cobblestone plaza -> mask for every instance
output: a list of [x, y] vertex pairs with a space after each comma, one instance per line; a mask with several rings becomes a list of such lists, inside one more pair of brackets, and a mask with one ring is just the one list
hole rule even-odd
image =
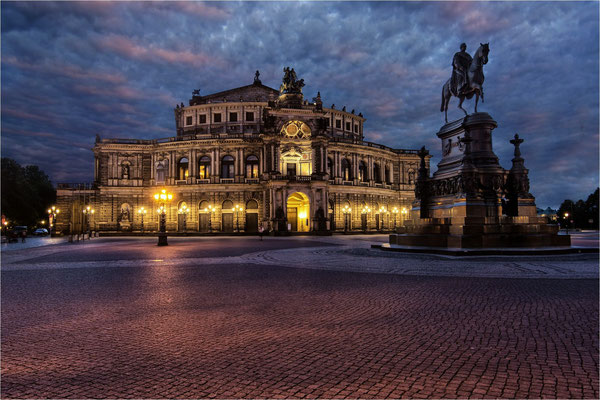
[[2, 398], [380, 398], [598, 398], [598, 255], [457, 258], [439, 256], [392, 254], [369, 248], [371, 244], [387, 237], [358, 235], [341, 237], [245, 238], [170, 238], [170, 247], [157, 248], [154, 238], [102, 238], [78, 244], [64, 244], [2, 252]]

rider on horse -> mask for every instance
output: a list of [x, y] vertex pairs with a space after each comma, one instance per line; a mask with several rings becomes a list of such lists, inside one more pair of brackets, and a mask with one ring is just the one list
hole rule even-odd
[[472, 61], [472, 57], [466, 52], [467, 45], [463, 42], [460, 46], [460, 52], [455, 53], [452, 63], [453, 70], [450, 87], [453, 95], [458, 97], [459, 94], [467, 91], [469, 87], [468, 71]]

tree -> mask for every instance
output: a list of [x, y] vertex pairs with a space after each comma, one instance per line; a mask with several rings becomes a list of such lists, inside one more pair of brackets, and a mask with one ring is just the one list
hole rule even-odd
[[13, 225], [20, 225], [35, 226], [39, 221], [47, 218], [47, 210], [56, 200], [56, 191], [47, 175], [37, 166], [31, 165], [22, 167], [14, 160], [7, 158], [1, 158], [1, 206], [2, 212]]
[[[599, 218], [598, 214], [599, 210], [599, 201], [600, 189], [597, 188], [594, 193], [589, 195], [586, 201], [580, 200], [576, 201], [568, 200], [563, 201], [557, 213], [559, 221], [564, 228], [568, 223], [569, 228], [592, 229], [599, 229]], [[565, 217], [566, 213], [568, 213], [569, 217]]]

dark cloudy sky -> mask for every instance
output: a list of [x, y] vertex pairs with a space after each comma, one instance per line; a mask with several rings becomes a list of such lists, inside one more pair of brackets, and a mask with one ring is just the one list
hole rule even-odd
[[[513, 148], [508, 142], [516, 132], [525, 140], [522, 149], [538, 206], [558, 206], [564, 198], [584, 199], [598, 186], [599, 122], [599, 2], [319, 2], [285, 3], [281, 2], [197, 3], [187, 2], [83, 3], [69, 2], [43, 3], [2, 1], [1, 86], [2, 156], [39, 165], [56, 182], [81, 182], [93, 179], [93, 137], [161, 138], [174, 135], [173, 106], [188, 100], [196, 87], [205, 94], [251, 84], [255, 70], [260, 70], [263, 83], [278, 89], [284, 66], [292, 66], [306, 83], [305, 96], [310, 99], [320, 91], [326, 107], [332, 103], [362, 112], [366, 116], [365, 139], [400, 148], [429, 147], [438, 163], [442, 147], [435, 134], [444, 121], [440, 108], [442, 85], [451, 75], [451, 58], [464, 40], [471, 55], [481, 42], [490, 42], [489, 62], [485, 67], [485, 102], [479, 110], [488, 112], [500, 123], [493, 136], [494, 149], [504, 168], [510, 168]], [[450, 102], [449, 120], [461, 117], [456, 98]], [[465, 103], [472, 112], [473, 101]]]

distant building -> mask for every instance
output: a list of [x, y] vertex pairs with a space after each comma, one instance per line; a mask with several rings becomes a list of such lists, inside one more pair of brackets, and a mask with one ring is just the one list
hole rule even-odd
[[548, 206], [545, 210], [540, 208], [537, 208], [537, 215], [541, 217], [546, 217], [549, 223], [556, 223], [557, 221], [557, 210], [552, 209]]
[[[57, 222], [57, 230], [64, 232], [85, 230], [83, 209], [89, 205], [96, 211], [90, 218], [91, 229], [103, 231], [141, 231], [142, 215], [137, 211], [143, 206], [148, 212], [144, 217], [145, 231], [158, 230], [157, 203], [152, 196], [162, 188], [174, 194], [167, 211], [167, 231], [183, 231], [195, 232], [256, 232], [259, 226], [276, 231], [311, 232], [388, 230], [401, 223], [414, 198], [414, 185], [419, 164], [416, 150], [395, 149], [363, 140], [364, 116], [344, 108], [324, 107], [319, 93], [310, 103], [302, 95], [303, 80], [297, 80], [293, 69], [287, 70], [279, 91], [262, 84], [256, 73], [254, 84], [203, 96], [196, 90], [187, 106], [182, 103], [174, 109], [176, 136], [151, 140], [95, 138], [94, 183], [89, 185], [58, 184], [57, 196], [61, 213]], [[236, 204], [244, 210], [235, 212]]]

